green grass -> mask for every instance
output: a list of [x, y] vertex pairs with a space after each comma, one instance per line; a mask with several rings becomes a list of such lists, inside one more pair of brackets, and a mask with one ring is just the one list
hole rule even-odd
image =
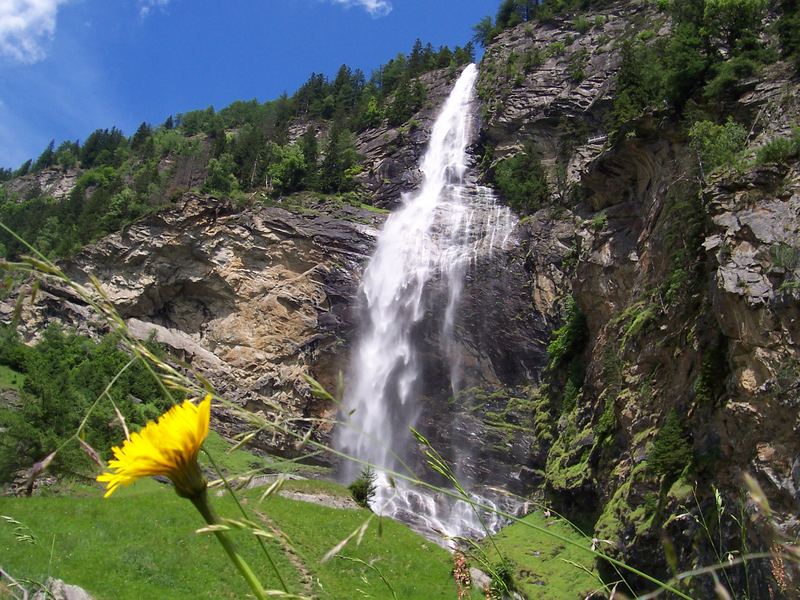
[[390, 210], [368, 204], [362, 203], [359, 204], [359, 207], [370, 212], [381, 214], [389, 214]]
[[[0, 521], [0, 555], [3, 567], [16, 577], [40, 581], [51, 575], [85, 588], [99, 600], [137, 600], [141, 598], [179, 599], [202, 598], [243, 598], [249, 589], [244, 581], [231, 565], [218, 542], [211, 535], [199, 535], [194, 532], [205, 524], [189, 502], [178, 497], [168, 486], [145, 479], [105, 500], [99, 488], [68, 496], [43, 496], [28, 498], [0, 498], [0, 515], [7, 515], [26, 525], [36, 540], [33, 544], [16, 541], [12, 525]], [[265, 560], [252, 537], [236, 534], [236, 543], [270, 590], [278, 587], [275, 576], [270, 576]], [[299, 592], [298, 575], [272, 542], [272, 553], [293, 590]], [[212, 502], [220, 514], [234, 518], [238, 516], [231, 500], [213, 497]]]
[[296, 480], [286, 480], [281, 489], [287, 491], [306, 493], [319, 493], [331, 496], [352, 499], [352, 495], [347, 487], [341, 484], [327, 480], [305, 479], [298, 479]]
[[[524, 522], [544, 528], [563, 537], [581, 544], [588, 549], [582, 550], [529, 527], [523, 523], [516, 523], [499, 531], [494, 540], [501, 553], [514, 564], [514, 581], [520, 592], [530, 600], [577, 600], [585, 597], [592, 591], [600, 588], [601, 584], [594, 568], [594, 557], [588, 550], [590, 542], [568, 524], [558, 518], [546, 518], [540, 511], [524, 516]], [[491, 543], [484, 542], [483, 546], [491, 561], [497, 561], [498, 557]]]
[[22, 388], [25, 380], [25, 375], [14, 370], [4, 365], [0, 365], [0, 390], [9, 389], [13, 389], [18, 390]]
[[[31, 498], [0, 498], [0, 513], [24, 524], [35, 543], [16, 540], [16, 526], [0, 519], [0, 566], [18, 578], [41, 582], [51, 575], [85, 588], [99, 600], [153, 598], [176, 600], [200, 598], [244, 598], [248, 589], [213, 536], [194, 533], [205, 524], [190, 503], [178, 497], [169, 486], [145, 479], [103, 500], [101, 488], [68, 482]], [[360, 544], [353, 541], [337, 553], [341, 556], [322, 564], [322, 557], [371, 517], [369, 510], [336, 509], [276, 496], [258, 501], [265, 488], [256, 488], [239, 495], [256, 522], [260, 519], [251, 509], [266, 516], [290, 540], [313, 583], [313, 597], [324, 599], [364, 598], [393, 599], [390, 589], [371, 565], [379, 570], [399, 598], [426, 600], [455, 597], [451, 555], [395, 521], [373, 519]], [[224, 439], [212, 431], [205, 445], [221, 468], [230, 475], [260, 468], [275, 470], [275, 459], [257, 456], [240, 449], [232, 451]], [[243, 533], [234, 533], [237, 544], [269, 590], [279, 587], [253, 537]], [[286, 480], [283, 489], [349, 498], [349, 490], [340, 484], [319, 480]], [[292, 592], [305, 594], [300, 573], [276, 541], [267, 544]], [[212, 489], [210, 500], [221, 517], [240, 518], [232, 499]], [[282, 461], [283, 471], [307, 469], [306, 465]]]
[[[232, 449], [232, 445], [216, 432], [210, 431], [208, 437], [204, 443], [204, 448], [210, 452], [218, 466], [222, 469], [225, 475], [245, 474], [255, 470], [264, 473], [290, 473], [306, 475], [319, 475], [327, 473], [328, 469], [323, 467], [305, 464], [289, 459], [284, 459], [276, 457], [256, 455], [242, 448]], [[200, 459], [201, 464], [210, 468], [208, 460], [202, 453]]]
[[[339, 510], [274, 496], [267, 499], [262, 505], [265, 512], [280, 525], [321, 585], [315, 586], [314, 592], [319, 598], [335, 600], [364, 597], [392, 599], [391, 592], [375, 571], [357, 562], [336, 557], [323, 564], [321, 558], [368, 518], [371, 513], [365, 509]], [[379, 569], [400, 599], [434, 600], [455, 598], [455, 585], [451, 574], [453, 563], [448, 552], [419, 536], [403, 525], [391, 520], [374, 518], [359, 545], [353, 541], [339, 551], [338, 555], [366, 562]], [[316, 483], [306, 482], [303, 491], [311, 491]], [[325, 484], [319, 489], [329, 493], [333, 488]]]

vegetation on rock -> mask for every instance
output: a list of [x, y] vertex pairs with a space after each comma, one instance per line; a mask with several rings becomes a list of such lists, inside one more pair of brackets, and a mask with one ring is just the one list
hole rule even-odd
[[532, 143], [525, 146], [523, 151], [509, 158], [501, 160], [494, 168], [493, 181], [503, 198], [513, 207], [522, 212], [532, 212], [545, 203], [549, 198], [549, 190], [544, 169], [541, 164], [537, 150]]

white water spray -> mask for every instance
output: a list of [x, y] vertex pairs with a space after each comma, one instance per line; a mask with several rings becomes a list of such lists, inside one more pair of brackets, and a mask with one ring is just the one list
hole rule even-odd
[[[458, 392], [462, 370], [455, 325], [466, 274], [478, 259], [506, 246], [517, 221], [508, 209], [497, 204], [490, 189], [469, 183], [467, 148], [472, 134], [476, 66], [470, 64], [461, 74], [433, 126], [429, 145], [420, 165], [424, 178], [419, 191], [403, 197], [403, 206], [388, 217], [363, 278], [362, 287], [366, 307], [351, 366], [348, 390], [343, 404], [346, 423], [337, 428], [336, 447], [350, 455], [386, 469], [402, 471], [403, 462], [415, 444], [410, 432], [420, 413], [419, 373], [422, 366], [415, 332], [424, 319], [430, 319], [440, 332], [440, 352], [449, 369], [452, 393]], [[396, 482], [392, 487], [383, 471], [378, 472], [378, 491], [372, 505], [375, 512], [399, 518], [428, 533], [436, 532], [447, 536], [480, 536], [485, 525], [493, 529], [499, 525], [496, 514], [483, 515], [483, 525], [468, 503]], [[433, 296], [445, 288], [444, 314], [437, 314]], [[350, 465], [349, 478], [359, 472], [355, 465]], [[428, 285], [436, 281], [444, 283], [438, 286]]]

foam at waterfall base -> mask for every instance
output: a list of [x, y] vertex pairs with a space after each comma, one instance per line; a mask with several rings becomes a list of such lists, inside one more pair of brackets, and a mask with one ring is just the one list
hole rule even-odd
[[520, 516], [527, 511], [527, 503], [499, 493], [484, 495], [470, 494], [473, 504], [448, 494], [427, 488], [413, 485], [401, 480], [390, 481], [384, 473], [378, 472], [376, 478], [376, 493], [370, 505], [375, 514], [392, 518], [404, 523], [428, 539], [446, 548], [455, 548], [458, 544], [458, 538], [467, 538], [477, 540], [495, 533], [511, 521], [502, 516], [499, 512]]

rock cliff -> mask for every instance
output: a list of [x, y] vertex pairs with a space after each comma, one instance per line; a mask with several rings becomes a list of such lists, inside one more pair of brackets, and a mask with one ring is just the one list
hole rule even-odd
[[[605, 550], [651, 572], [667, 576], [668, 548], [678, 548], [678, 568], [715, 563], [724, 553], [768, 548], [778, 539], [794, 539], [799, 532], [800, 484], [798, 432], [798, 267], [800, 223], [797, 163], [758, 166], [752, 159], [758, 146], [787, 132], [798, 117], [797, 94], [800, 84], [791, 67], [778, 61], [742, 88], [733, 110], [741, 121], [752, 124], [748, 158], [738, 170], [724, 170], [704, 179], [684, 129], [662, 116], [643, 115], [627, 134], [610, 140], [606, 129], [622, 42], [645, 28], [660, 35], [669, 30], [668, 19], [644, 3], [614, 3], [606, 11], [584, 15], [594, 26], [581, 35], [568, 19], [518, 26], [502, 33], [487, 50], [481, 65], [480, 95], [484, 102], [483, 144], [494, 163], [532, 141], [541, 154], [553, 192], [551, 202], [525, 219], [533, 311], [553, 315], [564, 299], [573, 296], [585, 320], [586, 340], [571, 360], [545, 374], [546, 385], [532, 391], [536, 436], [525, 464], [549, 501], [593, 530]], [[656, 465], [671, 413], [681, 416], [681, 439], [691, 457], [692, 468], [663, 476]], [[753, 586], [754, 597], [775, 597], [774, 568], [762, 562], [748, 574], [730, 573], [731, 579]], [[746, 474], [754, 476], [772, 506], [771, 519], [746, 495]], [[719, 540], [711, 539], [702, 521], [713, 513]], [[744, 532], [735, 525], [741, 517], [754, 524]], [[711, 595], [708, 581], [696, 584]]]
[[[236, 210], [225, 200], [189, 194], [174, 207], [142, 220], [84, 250], [62, 267], [76, 282], [87, 283], [89, 275], [97, 278], [134, 335], [162, 343], [175, 357], [203, 373], [228, 398], [253, 411], [275, 412], [276, 406], [297, 417], [330, 417], [332, 408], [313, 400], [303, 375], [312, 374], [333, 390], [340, 370], [345, 368], [341, 354], [353, 326], [351, 311], [363, 263], [370, 252], [383, 214], [311, 195], [293, 198], [288, 210], [279, 204]], [[91, 334], [104, 330], [85, 305], [65, 288], [44, 285], [33, 304], [24, 303], [21, 327], [30, 337], [37, 334], [45, 323], [56, 321]], [[277, 452], [290, 451], [284, 440], [265, 436], [261, 445]], [[14, 312], [13, 300], [0, 307], [6, 319]]]

